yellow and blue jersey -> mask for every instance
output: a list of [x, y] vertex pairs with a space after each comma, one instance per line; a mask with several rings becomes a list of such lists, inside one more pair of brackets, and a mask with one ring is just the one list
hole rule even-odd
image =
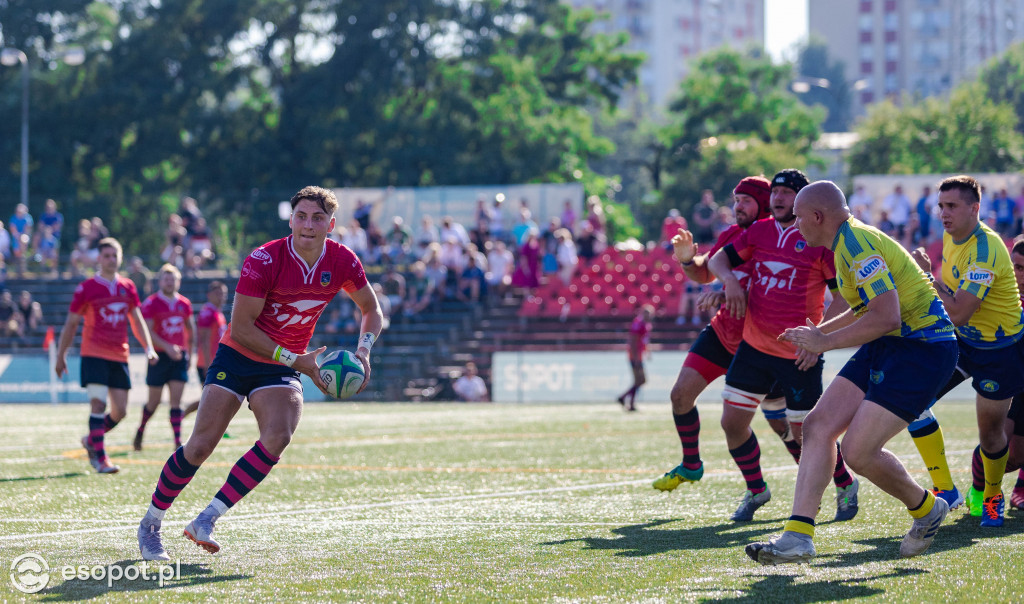
[[971, 294], [982, 300], [981, 305], [965, 325], [957, 327], [957, 333], [967, 343], [976, 348], [1003, 348], [1022, 338], [1022, 307], [1008, 250], [1000, 237], [986, 225], [979, 223], [972, 233], [962, 241], [954, 241], [950, 233], [944, 233], [943, 237], [941, 281], [951, 295], [960, 290]]
[[874, 298], [891, 290], [897, 290], [900, 304], [901, 328], [885, 335], [903, 337], [927, 341], [954, 340], [955, 336], [953, 326], [940, 300], [933, 289], [927, 276], [910, 255], [900, 244], [877, 229], [851, 217], [840, 228], [832, 244], [839, 292], [857, 316], [865, 314], [867, 304]]

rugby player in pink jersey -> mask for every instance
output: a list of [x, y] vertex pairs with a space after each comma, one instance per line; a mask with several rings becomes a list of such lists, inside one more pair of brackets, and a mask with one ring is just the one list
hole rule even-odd
[[[793, 206], [797, 192], [809, 183], [800, 170], [788, 169], [775, 174], [771, 182], [771, 209], [773, 218], [757, 221], [714, 255], [708, 263], [708, 268], [724, 285], [726, 310], [734, 317], [744, 317], [743, 336], [726, 375], [722, 423], [730, 453], [743, 475], [747, 488], [739, 506], [731, 518], [736, 521], [752, 521], [754, 512], [772, 498], [762, 474], [758, 441], [750, 426], [754, 412], [774, 385], [781, 387], [786, 400], [786, 415], [795, 438], [802, 443], [802, 422], [822, 393], [823, 358], [776, 339], [785, 329], [804, 325], [808, 319], [818, 324], [823, 318], [825, 290], [836, 287], [833, 253], [827, 247], [809, 247], [795, 225]], [[858, 482], [849, 473], [839, 452], [834, 474], [837, 491], [837, 520], [850, 520], [856, 515]], [[750, 284], [745, 290], [733, 272], [733, 268], [744, 264], [750, 267]], [[839, 314], [848, 307], [844, 300], [835, 295], [826, 318]]]
[[184, 536], [212, 554], [221, 547], [213, 538], [214, 523], [267, 476], [289, 443], [301, 415], [303, 396], [299, 373], [307, 375], [319, 389], [326, 392], [315, 358], [327, 348], [306, 351], [319, 315], [342, 289], [362, 311], [362, 323], [356, 354], [365, 369], [364, 390], [370, 378], [369, 353], [383, 326], [382, 311], [357, 256], [347, 247], [326, 238], [335, 229], [334, 213], [339, 205], [334, 194], [326, 189], [309, 185], [291, 197], [290, 236], [267, 243], [251, 253], [244, 261], [234, 300], [231, 321], [208, 371], [193, 434], [168, 460], [160, 475], [148, 509], [138, 528], [138, 544], [145, 560], [169, 560], [159, 533], [164, 514], [219, 443], [223, 433], [246, 398], [258, 424], [259, 440], [231, 469], [226, 481], [207, 507], [185, 527]]
[[145, 427], [160, 403], [165, 385], [169, 395], [169, 416], [175, 448], [181, 446], [181, 397], [188, 378], [188, 371], [195, 354], [191, 353], [196, 345], [195, 326], [191, 302], [178, 292], [181, 282], [181, 273], [173, 264], [164, 264], [158, 273], [158, 290], [143, 301], [141, 310], [151, 334], [158, 356], [158, 362], [149, 366], [146, 381], [148, 388], [148, 401], [143, 410], [143, 414], [132, 445], [136, 451], [141, 451]]
[[[88, 453], [90, 462], [98, 473], [117, 473], [118, 466], [111, 464], [105, 452], [104, 435], [123, 419], [127, 411], [128, 391], [131, 387], [128, 365], [129, 351], [127, 331], [129, 322], [136, 338], [144, 347], [151, 364], [157, 359], [147, 327], [139, 308], [140, 304], [135, 284], [117, 272], [122, 260], [122, 247], [115, 238], [104, 238], [98, 242], [99, 270], [95, 276], [80, 283], [74, 293], [68, 314], [59, 339], [55, 371], [59, 378], [67, 372], [66, 354], [74, 339], [79, 323], [85, 318], [81, 346], [81, 386], [85, 388], [90, 401], [89, 434], [82, 438], [82, 444]], [[110, 402], [110, 413], [104, 414], [108, 398]]]
[[[683, 450], [683, 459], [681, 464], [654, 481], [653, 488], [669, 492], [685, 482], [697, 482], [704, 474], [699, 449], [700, 420], [696, 400], [711, 382], [725, 374], [742, 337], [743, 319], [734, 317], [721, 307], [691, 346], [670, 395], [674, 422]], [[700, 283], [714, 281], [714, 275], [707, 269], [707, 260], [720, 249], [734, 240], [757, 220], [769, 217], [771, 183], [762, 176], [750, 176], [741, 180], [733, 190], [734, 212], [737, 223], [721, 233], [713, 248], [704, 254], [699, 254], [691, 232], [681, 228], [671, 239], [675, 254], [689, 280]], [[795, 460], [799, 460], [800, 448], [789, 428], [785, 415], [785, 404], [781, 392], [772, 391], [760, 407], [774, 431], [780, 436]], [[749, 277], [748, 266], [734, 267], [733, 272], [745, 287]]]
[[633, 384], [629, 389], [617, 398], [617, 402], [628, 411], [636, 411], [635, 398], [641, 386], [646, 383], [646, 377], [643, 362], [648, 350], [652, 321], [655, 312], [653, 305], [645, 304], [631, 323], [627, 348], [628, 357], [633, 377]]

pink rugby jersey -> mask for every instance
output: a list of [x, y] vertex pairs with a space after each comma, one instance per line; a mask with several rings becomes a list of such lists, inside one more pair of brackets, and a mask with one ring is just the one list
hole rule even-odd
[[197, 353], [197, 367], [208, 368], [216, 353], [216, 350], [220, 340], [227, 331], [227, 323], [225, 315], [214, 305], [207, 301], [201, 310], [197, 319], [197, 329], [210, 329], [209, 349], [198, 348]]
[[[735, 318], [723, 307], [712, 317], [710, 323], [724, 348], [734, 355], [743, 336], [743, 328], [744, 320]], [[734, 224], [720, 234], [714, 246], [709, 255], [709, 259], [720, 249], [736, 240], [746, 229]], [[742, 288], [747, 290], [749, 283], [749, 262], [732, 268], [733, 275], [737, 277]]]
[[[361, 262], [348, 247], [328, 239], [318, 260], [309, 266], [293, 248], [292, 236], [267, 243], [253, 251], [245, 260], [236, 289], [238, 294], [265, 299], [265, 304], [255, 323], [256, 327], [266, 333], [276, 344], [296, 353], [304, 353], [313, 334], [317, 319], [340, 290], [352, 293], [366, 286], [367, 281]], [[221, 341], [252, 360], [267, 363], [276, 363], [271, 359], [257, 355], [232, 339], [230, 324]]]
[[791, 343], [778, 341], [777, 337], [787, 328], [805, 325], [808, 318], [817, 324], [823, 316], [825, 288], [835, 286], [834, 253], [826, 247], [809, 247], [794, 224], [784, 229], [775, 219], [767, 218], [754, 223], [731, 244], [733, 264], [740, 258], [751, 273], [746, 316], [743, 331], [743, 340], [761, 352], [784, 358], [797, 358], [797, 349]]
[[648, 347], [651, 328], [651, 323], [645, 321], [642, 316], [638, 316], [632, 321], [629, 332], [636, 335], [638, 344], [635, 350], [631, 347], [629, 353], [630, 361], [641, 361]]
[[94, 357], [117, 362], [127, 362], [129, 357], [128, 332], [129, 313], [140, 304], [136, 287], [132, 281], [119, 275], [112, 281], [108, 281], [98, 275], [79, 284], [74, 293], [69, 310], [84, 317], [81, 351], [82, 356]]
[[[189, 344], [186, 340], [186, 326], [192, 314], [192, 306], [189, 300], [177, 292], [173, 298], [167, 298], [160, 291], [149, 296], [142, 304], [141, 311], [144, 318], [153, 321], [155, 334], [170, 344], [179, 346], [180, 348], [187, 349]], [[166, 351], [154, 343], [154, 347], [159, 351]]]

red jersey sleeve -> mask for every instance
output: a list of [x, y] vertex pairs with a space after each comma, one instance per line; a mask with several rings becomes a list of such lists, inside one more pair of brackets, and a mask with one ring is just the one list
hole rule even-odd
[[272, 275], [274, 268], [273, 259], [266, 249], [268, 244], [255, 250], [248, 256], [243, 264], [239, 280], [236, 287], [236, 292], [245, 295], [258, 298], [266, 298], [273, 284]]

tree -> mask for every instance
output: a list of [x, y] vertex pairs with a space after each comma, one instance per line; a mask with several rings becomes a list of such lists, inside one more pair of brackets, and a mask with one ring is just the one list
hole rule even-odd
[[984, 88], [985, 97], [997, 103], [1007, 103], [1013, 107], [1018, 119], [1017, 124], [1017, 131], [1024, 134], [1024, 41], [1010, 47], [1002, 54], [983, 67], [978, 78]]
[[1010, 105], [996, 103], [986, 97], [983, 87], [976, 83], [967, 83], [954, 90], [948, 100], [931, 98], [899, 108], [890, 101], [875, 104], [857, 128], [859, 140], [851, 150], [849, 159], [851, 174], [894, 174], [1015, 171], [1019, 168], [1024, 150], [1024, 138], [1017, 130], [1017, 117]]
[[809, 106], [820, 105], [826, 109], [827, 115], [821, 127], [826, 132], [844, 132], [848, 130], [852, 119], [851, 106], [852, 99], [850, 86], [845, 77], [845, 64], [840, 61], [830, 61], [827, 43], [820, 38], [812, 36], [808, 42], [798, 50], [796, 68], [799, 79], [794, 84], [794, 89], [801, 83], [808, 89], [797, 94], [800, 101]]

